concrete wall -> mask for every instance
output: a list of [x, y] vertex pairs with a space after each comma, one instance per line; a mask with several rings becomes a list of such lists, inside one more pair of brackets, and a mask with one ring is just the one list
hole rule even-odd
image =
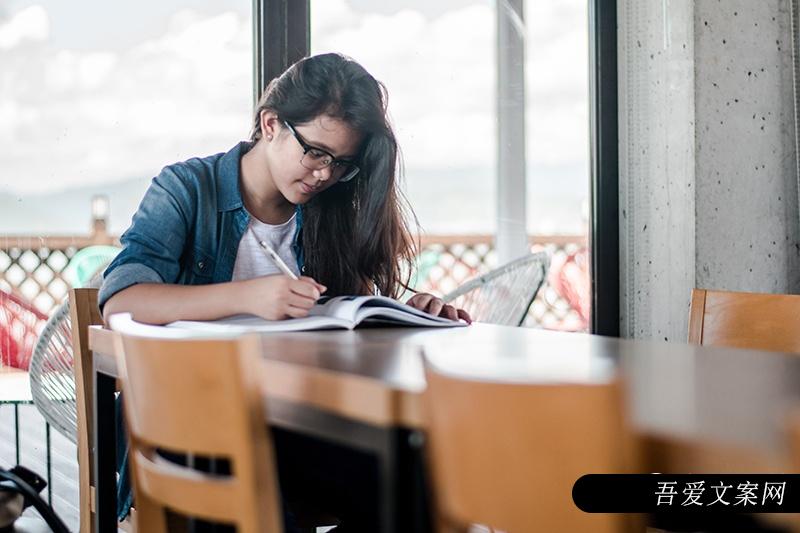
[[622, 334], [627, 337], [674, 339], [686, 334], [681, 323], [686, 312], [684, 299], [675, 295], [687, 294], [694, 282], [694, 180], [694, 80], [693, 57], [694, 43], [693, 4], [691, 0], [670, 1], [670, 16], [666, 18], [662, 3], [623, 0], [619, 2], [620, 128], [620, 169]]
[[664, 0], [657, 2], [619, 1], [620, 101], [620, 177], [622, 297], [621, 331], [624, 336], [679, 341], [686, 340], [689, 298], [692, 287], [764, 292], [800, 292], [800, 259], [797, 175], [795, 163], [790, 14], [788, 0]]

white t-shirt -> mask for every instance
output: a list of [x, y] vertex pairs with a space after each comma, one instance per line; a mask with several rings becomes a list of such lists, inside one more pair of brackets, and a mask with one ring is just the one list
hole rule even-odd
[[297, 265], [296, 257], [292, 249], [292, 245], [296, 227], [296, 213], [287, 222], [277, 225], [265, 224], [251, 215], [249, 224], [239, 244], [232, 277], [233, 281], [250, 279], [262, 276], [283, 273], [259, 245], [258, 240], [266, 242], [296, 275], [300, 275]]

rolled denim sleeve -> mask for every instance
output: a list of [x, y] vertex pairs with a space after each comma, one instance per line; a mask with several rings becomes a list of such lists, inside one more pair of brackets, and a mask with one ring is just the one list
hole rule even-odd
[[177, 173], [178, 169], [166, 167], [152, 182], [132, 219], [131, 225], [121, 237], [123, 249], [105, 271], [103, 284], [98, 295], [98, 303], [101, 311], [108, 299], [118, 292], [139, 283], [176, 283], [180, 272], [180, 262], [186, 246], [190, 220], [194, 220], [193, 211], [196, 204], [193, 200], [193, 191]]

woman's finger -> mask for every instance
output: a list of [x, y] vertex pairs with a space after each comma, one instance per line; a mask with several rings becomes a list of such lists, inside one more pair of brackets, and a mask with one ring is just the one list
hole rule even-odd
[[462, 309], [458, 309], [457, 311], [457, 315], [459, 319], [461, 319], [465, 320], [468, 324], [472, 324], [472, 320], [468, 312]]
[[421, 293], [414, 296], [408, 300], [407, 304], [417, 309], [421, 310], [425, 310], [429, 303], [434, 297], [433, 295], [425, 293]]
[[426, 311], [431, 315], [438, 316], [442, 309], [445, 304], [441, 299], [433, 297], [427, 307]]
[[314, 303], [320, 296], [320, 292], [315, 282], [309, 278], [306, 278], [295, 281], [291, 281], [289, 287], [292, 295], [296, 295], [305, 298], [309, 299]]
[[289, 305], [285, 311], [287, 316], [291, 318], [302, 318], [308, 316], [308, 309], [291, 305]]
[[299, 280], [305, 281], [312, 284], [316, 286], [316, 287], [320, 293], [324, 293], [327, 289], [327, 287], [313, 279], [313, 278], [306, 276], [301, 276], [300, 275]]
[[445, 304], [440, 312], [440, 316], [444, 317], [451, 320], [458, 320], [458, 315], [456, 309], [452, 306], [448, 304]]
[[301, 309], [308, 310], [312, 308], [315, 304], [316, 300], [312, 298], [294, 293], [290, 293], [290, 294], [286, 301], [288, 306], [296, 307]]

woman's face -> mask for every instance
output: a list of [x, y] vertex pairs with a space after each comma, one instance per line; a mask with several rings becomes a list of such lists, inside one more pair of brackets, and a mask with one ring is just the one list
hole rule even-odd
[[267, 141], [268, 167], [275, 186], [286, 199], [293, 204], [304, 204], [317, 194], [334, 185], [342, 174], [339, 165], [330, 165], [324, 168], [318, 168], [327, 157], [320, 157], [324, 151], [331, 155], [337, 160], [351, 160], [355, 162], [361, 141], [361, 135], [339, 119], [322, 114], [308, 123], [290, 124], [293, 131], [275, 115], [265, 112], [262, 116], [262, 125], [263, 141]]

